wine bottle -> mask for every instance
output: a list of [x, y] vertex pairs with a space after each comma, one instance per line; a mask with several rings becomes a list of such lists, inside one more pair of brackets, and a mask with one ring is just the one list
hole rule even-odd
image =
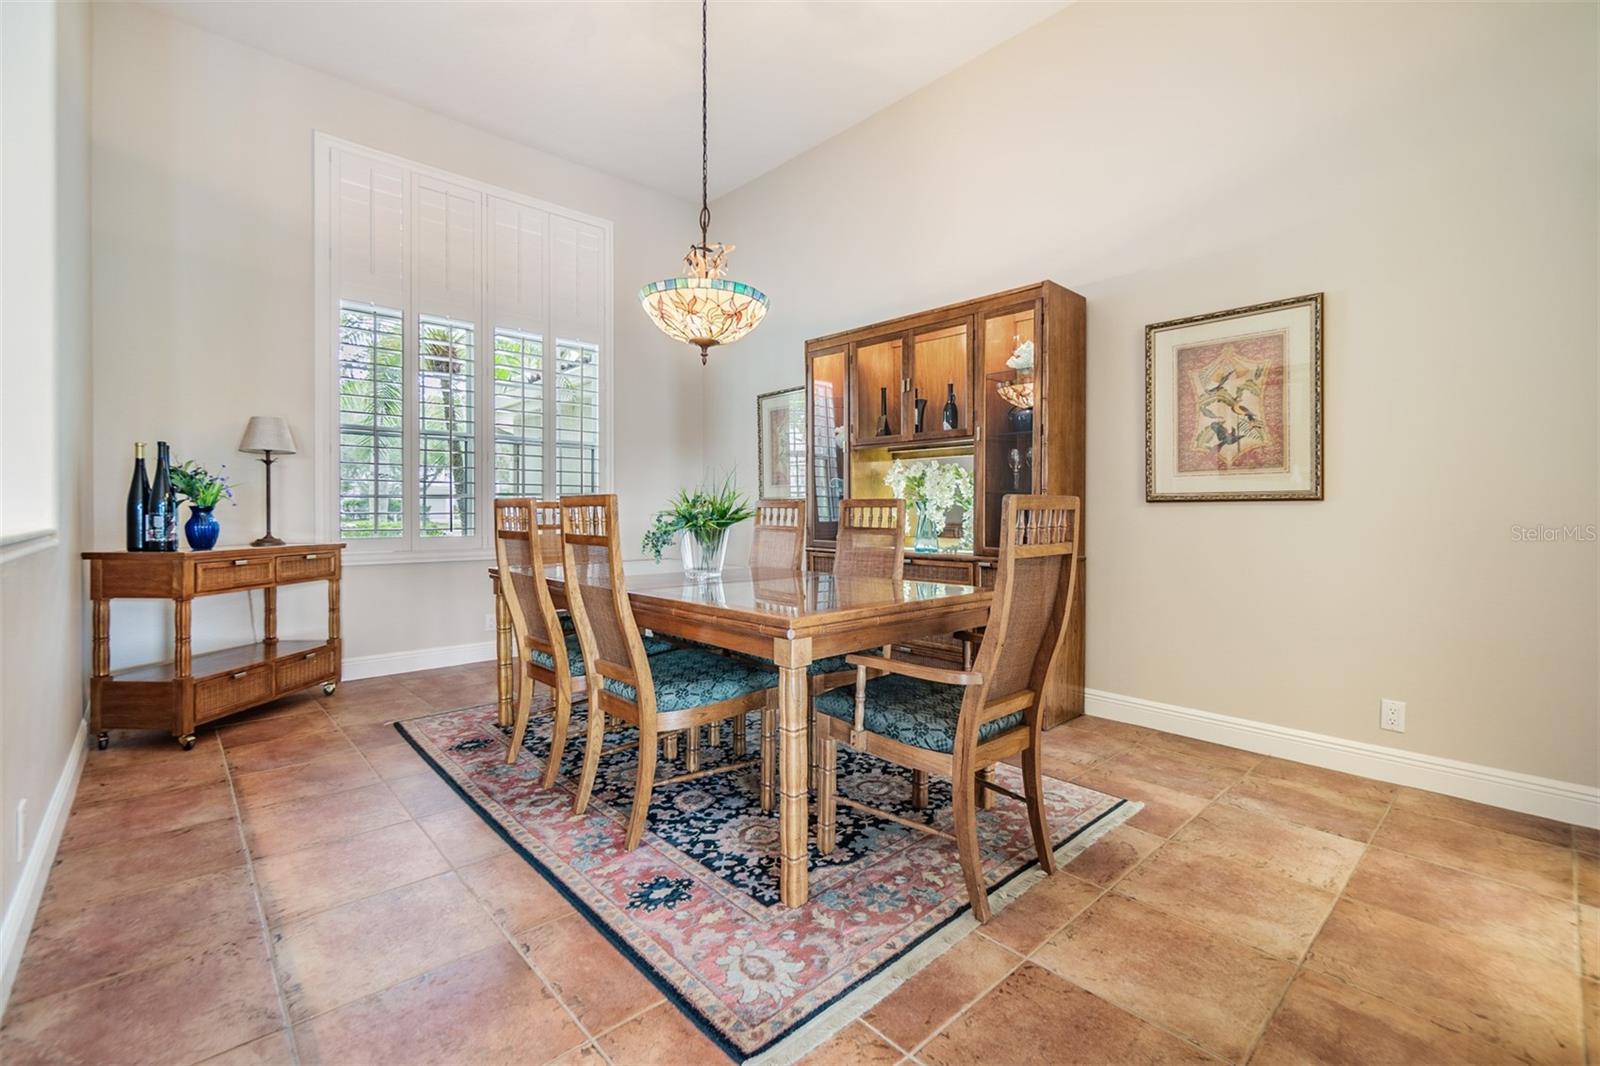
[[882, 436], [891, 435], [892, 431], [887, 415], [887, 387], [880, 387], [880, 414], [875, 435]]
[[914, 389], [914, 433], [919, 434], [924, 433], [925, 423], [925, 416], [928, 400], [920, 397], [920, 393]]
[[942, 429], [947, 430], [957, 430], [959, 422], [958, 410], [955, 400], [953, 383], [948, 383], [947, 388], [947, 398], [943, 408], [942, 419]]
[[145, 550], [147, 533], [146, 512], [150, 490], [150, 483], [146, 471], [143, 442], [135, 443], [135, 462], [126, 505], [126, 550], [132, 552]]
[[144, 550], [162, 552], [176, 550], [175, 542], [169, 539], [169, 531], [176, 532], [172, 514], [175, 508], [171, 502], [174, 492], [170, 476], [170, 456], [167, 442], [160, 440], [157, 444], [157, 463], [146, 506], [146, 541]]
[[166, 514], [166, 526], [168, 537], [165, 550], [169, 552], [176, 552], [180, 549], [179, 536], [180, 529], [178, 499], [175, 484], [169, 480]]

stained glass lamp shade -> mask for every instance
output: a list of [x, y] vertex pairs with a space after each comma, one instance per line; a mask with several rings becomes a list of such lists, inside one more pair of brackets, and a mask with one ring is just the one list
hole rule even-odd
[[711, 347], [735, 342], [755, 329], [766, 315], [768, 299], [763, 292], [747, 284], [719, 277], [682, 276], [649, 283], [640, 290], [640, 301], [647, 314], [662, 331], [674, 339], [699, 347], [704, 363]]

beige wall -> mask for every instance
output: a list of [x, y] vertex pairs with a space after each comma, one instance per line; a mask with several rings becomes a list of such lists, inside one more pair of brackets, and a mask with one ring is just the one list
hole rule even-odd
[[[305, 450], [313, 439], [312, 136], [314, 129], [608, 219], [614, 223], [616, 487], [625, 499], [646, 501], [701, 474], [701, 391], [698, 365], [649, 326], [633, 297], [640, 282], [676, 266], [695, 218], [692, 206], [205, 33], [134, 4], [101, 5], [95, 23], [94, 168], [95, 404], [94, 542], [116, 548], [133, 440], [169, 439], [182, 456], [228, 465], [244, 482], [235, 508], [219, 508], [223, 544], [246, 543], [261, 532], [261, 466], [233, 449], [250, 414], [284, 414]], [[491, 609], [481, 562], [353, 567], [346, 574], [342, 613], [347, 657], [487, 642], [482, 618]], [[275, 533], [304, 540], [314, 533], [311, 456], [304, 451], [275, 466]], [[250, 639], [242, 599], [230, 597], [198, 605], [196, 650]], [[119, 661], [140, 661], [163, 653], [148, 634], [163, 632], [162, 618], [127, 604], [114, 614]], [[281, 604], [283, 635], [321, 632], [320, 590], [308, 589]], [[647, 522], [642, 506], [624, 510], [625, 536], [636, 545]]]
[[[1088, 685], [1097, 689], [1591, 785], [1598, 784], [1596, 544], [1516, 542], [1511, 527], [1597, 522], [1596, 9], [1593, 5], [1077, 5], [715, 204], [714, 238], [738, 243], [737, 275], [773, 294], [770, 318], [748, 341], [715, 356], [706, 378], [707, 464], [733, 465], [754, 489], [753, 396], [801, 382], [804, 338], [1048, 277], [1089, 298]], [[1142, 329], [1147, 323], [1319, 290], [1327, 292], [1327, 501], [1314, 503], [1148, 505], [1143, 498]], [[1407, 733], [1377, 729], [1380, 697], [1408, 701]]]
[[[17, 19], [34, 20], [54, 34], [55, 46], [34, 53], [40, 89], [23, 103], [53, 112], [53, 146], [25, 156], [27, 167], [42, 171], [47, 199], [30, 207], [46, 213], [48, 234], [40, 246], [28, 248], [28, 269], [45, 273], [54, 294], [30, 310], [48, 322], [43, 349], [27, 347], [21, 357], [53, 361], [55, 372], [56, 533], [53, 544], [0, 564], [0, 913], [19, 923], [28, 901], [15, 896], [26, 859], [19, 861], [16, 812], [20, 801], [27, 800], [24, 855], [36, 852], [42, 821], [59, 778], [77, 753], [72, 745], [84, 711], [86, 663], [82, 566], [78, 558], [88, 511], [89, 329], [89, 8], [65, 3], [58, 7], [17, 5], [3, 14], [5, 34], [18, 30]], [[30, 308], [16, 306], [8, 278], [5, 309], [8, 316]], [[0, 458], [6, 464], [30, 462], [30, 455], [9, 453]], [[0, 971], [0, 1004], [4, 1001], [10, 974]], [[7, 331], [6, 364], [18, 356]], [[16, 174], [10, 158], [4, 174], [8, 185]], [[21, 955], [0, 955], [0, 970]], [[7, 93], [16, 85], [7, 71]]]

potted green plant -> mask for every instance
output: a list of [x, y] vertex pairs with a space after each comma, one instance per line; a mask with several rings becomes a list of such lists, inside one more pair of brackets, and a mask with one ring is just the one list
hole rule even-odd
[[225, 473], [226, 463], [221, 466], [218, 473], [214, 474], [191, 459], [171, 470], [171, 481], [177, 493], [189, 501], [192, 513], [184, 526], [185, 535], [192, 551], [206, 551], [214, 547], [220, 534], [220, 526], [213, 514], [213, 508], [224, 498], [232, 500], [232, 485]]
[[971, 472], [959, 464], [929, 460], [906, 462], [895, 459], [885, 477], [885, 482], [895, 494], [917, 510], [914, 550], [918, 552], [939, 551], [938, 536], [944, 526], [946, 513], [953, 508], [959, 508], [963, 514], [962, 545], [970, 545], [970, 517], [973, 504], [974, 485]]
[[727, 532], [733, 526], [752, 517], [755, 513], [747, 498], [735, 488], [731, 473], [717, 489], [705, 487], [681, 491], [655, 517], [643, 540], [643, 549], [659, 564], [663, 549], [681, 532], [680, 544], [685, 572], [694, 579], [703, 580], [720, 576], [727, 547]]

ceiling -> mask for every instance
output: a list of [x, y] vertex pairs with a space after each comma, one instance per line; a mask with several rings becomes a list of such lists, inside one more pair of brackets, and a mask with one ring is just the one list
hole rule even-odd
[[[201, 28], [579, 163], [685, 198], [699, 199], [699, 5], [684, 0], [526, 3], [366, 0], [301, 3], [266, 0], [155, 0], [148, 5]], [[860, 121], [1066, 6], [1065, 0], [768, 0], [716, 0], [710, 5], [711, 195], [727, 192]]]

